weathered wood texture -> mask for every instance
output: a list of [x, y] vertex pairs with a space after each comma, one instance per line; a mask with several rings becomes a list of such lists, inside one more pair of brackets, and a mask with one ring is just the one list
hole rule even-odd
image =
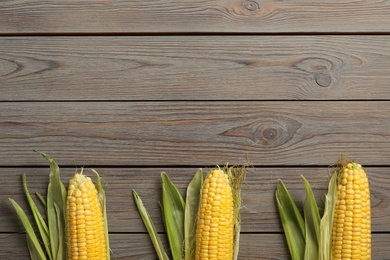
[[11, 37], [0, 38], [0, 73], [1, 91], [0, 100], [168, 100], [355, 100], [390, 99], [390, 50], [389, 46], [390, 36], [367, 36], [252, 36], [242, 37], [206, 36], [146, 37]]
[[[284, 246], [285, 242], [282, 234], [241, 234], [241, 243], [239, 259], [285, 260], [289, 259], [287, 248]], [[120, 234], [111, 234], [110, 238], [112, 249], [111, 259], [125, 259], [144, 260], [157, 259], [152, 246], [146, 234], [135, 234], [131, 236]], [[0, 234], [0, 259], [13, 259], [18, 260], [29, 259], [24, 235], [20, 234]], [[390, 254], [390, 249], [388, 245], [390, 244], [390, 234], [374, 234], [372, 238], [373, 242], [372, 259], [379, 260], [386, 260]]]
[[300, 32], [388, 32], [390, 24], [390, 2], [385, 0], [368, 0], [358, 1], [342, 0], [338, 1], [304, 0], [279, 1], [273, 0], [256, 0], [180, 1], [176, 0], [160, 1], [85, 1], [53, 1], [49, 2], [18, 0], [2, 1], [0, 12], [0, 33], [109, 33], [118, 32], [145, 33], [156, 32], [160, 33], [201, 32], [223, 33], [230, 32]]
[[[184, 196], [186, 188], [197, 168], [97, 168], [106, 186], [108, 218], [111, 233], [135, 233], [146, 232], [144, 227], [134, 204], [132, 193], [132, 188], [138, 192], [156, 225], [159, 232], [163, 233], [164, 229], [160, 218], [161, 214], [158, 204], [161, 199], [161, 182], [160, 173], [166, 171]], [[261, 233], [282, 232], [274, 197], [276, 186], [278, 179], [282, 179], [290, 191], [293, 197], [301, 207], [305, 196], [302, 182], [300, 177], [302, 173], [311, 184], [321, 207], [332, 170], [325, 167], [315, 168], [259, 168], [249, 169], [243, 188], [242, 228], [243, 232]], [[0, 209], [0, 230], [4, 232], [19, 232], [23, 230], [8, 199], [11, 197], [23, 205], [23, 208], [28, 209], [21, 185], [21, 173], [26, 172], [30, 193], [46, 193], [49, 169], [48, 168], [0, 168], [0, 176], [7, 176], [7, 178], [0, 178]], [[388, 168], [368, 167], [366, 170], [370, 179], [372, 211], [372, 232], [390, 232], [390, 225], [389, 221], [390, 209], [389, 201], [390, 195], [388, 188], [390, 184]], [[66, 183], [74, 173], [75, 168], [61, 168], [62, 180]], [[205, 167], [203, 173], [208, 173]], [[86, 174], [92, 174], [85, 169]]]
[[63, 165], [144, 165], [148, 166], [165, 165], [204, 165], [223, 164], [227, 161], [234, 163], [243, 163], [247, 160], [254, 165], [328, 165], [336, 161], [342, 153], [348, 153], [364, 165], [388, 165], [390, 153], [390, 125], [389, 102], [322, 102], [318, 101], [296, 102], [229, 102], [51, 102], [6, 102], [0, 103], [0, 165], [16, 166], [21, 165], [43, 165], [44, 161], [38, 160], [36, 154], [31, 151], [37, 149], [49, 153]]
[[13, 198], [27, 208], [21, 184], [21, 174], [26, 171], [30, 191], [45, 194], [49, 170], [48, 163], [32, 150], [37, 149], [50, 154], [59, 163], [63, 180], [68, 180], [78, 166], [90, 166], [99, 170], [106, 186], [111, 244], [114, 259], [157, 259], [134, 203], [131, 191], [137, 189], [160, 233], [164, 232], [158, 202], [161, 198], [160, 172], [166, 171], [182, 192], [197, 169], [223, 164], [250, 163], [255, 166], [249, 172], [243, 187], [242, 234], [239, 259], [289, 259], [288, 251], [277, 212], [274, 196], [277, 180], [282, 178], [296, 201], [303, 202], [304, 194], [301, 173], [309, 180], [319, 201], [323, 200], [331, 170], [327, 166], [336, 162], [341, 154], [346, 153], [367, 168], [371, 187], [373, 246], [373, 259], [389, 259], [390, 251], [390, 173], [390, 1], [380, 0], [296, 0], [138, 1], [123, 0], [115, 1], [67, 1], [7, 0], [0, 3], [0, 259], [28, 259], [23, 229], [8, 199]]

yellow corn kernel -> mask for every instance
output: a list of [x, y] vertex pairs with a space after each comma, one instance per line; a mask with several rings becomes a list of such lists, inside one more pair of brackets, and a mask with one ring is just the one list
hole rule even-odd
[[229, 177], [222, 170], [216, 169], [208, 173], [202, 189], [201, 198], [201, 202], [199, 206], [196, 235], [196, 241], [195, 260], [209, 260], [213, 259], [224, 260], [229, 260], [233, 258], [234, 217], [233, 208], [233, 195]]
[[338, 186], [337, 193], [338, 197], [335, 206], [335, 211], [332, 238], [332, 259], [336, 260], [347, 259], [353, 260], [357, 259], [362, 260], [366, 260], [371, 259], [371, 236], [370, 195], [368, 181], [366, 174], [361, 165], [354, 163], [348, 163], [340, 172], [338, 180]]
[[68, 260], [85, 259], [103, 259], [107, 259], [107, 251], [102, 207], [98, 197], [98, 193], [95, 186], [90, 178], [78, 173], [76, 173], [69, 183], [67, 202], [67, 217], [68, 221], [67, 230], [68, 252]]

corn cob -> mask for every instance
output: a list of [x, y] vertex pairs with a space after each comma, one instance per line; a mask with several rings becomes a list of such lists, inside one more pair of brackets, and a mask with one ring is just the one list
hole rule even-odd
[[213, 259], [228, 260], [233, 258], [234, 217], [233, 193], [229, 178], [221, 169], [215, 169], [208, 174], [202, 188], [197, 222], [196, 237], [195, 260], [202, 260]]
[[78, 173], [76, 173], [69, 183], [67, 201], [67, 221], [68, 251], [68, 260], [85, 259], [107, 259], [107, 250], [104, 224], [103, 209], [98, 197], [98, 191], [90, 178]]
[[366, 259], [371, 259], [371, 238], [370, 193], [368, 181], [366, 174], [361, 165], [354, 163], [348, 163], [339, 170], [337, 193], [338, 198], [336, 202], [332, 235], [332, 259], [336, 260], [341, 259]]

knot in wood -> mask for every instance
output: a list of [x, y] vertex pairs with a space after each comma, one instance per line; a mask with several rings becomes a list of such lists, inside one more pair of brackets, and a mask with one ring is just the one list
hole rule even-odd
[[315, 78], [317, 84], [322, 87], [328, 87], [331, 83], [331, 77], [329, 75], [321, 73], [316, 76], [316, 80]]
[[310, 73], [312, 78], [318, 86], [323, 87], [329, 87], [332, 83], [332, 77], [333, 71], [337, 70], [337, 59], [330, 59], [332, 58], [327, 59], [322, 57], [307, 57], [302, 59], [301, 59], [293, 65], [295, 68], [305, 72]]
[[277, 147], [285, 144], [291, 141], [294, 136], [297, 132], [297, 130], [301, 127], [301, 123], [292, 118], [279, 116], [276, 118], [272, 116], [265, 116], [258, 119], [251, 123], [244, 125], [238, 126], [234, 128], [229, 129], [221, 134], [225, 136], [234, 137], [242, 137], [250, 139], [253, 143], [257, 144], [261, 144], [268, 147]]
[[246, 9], [249, 11], [255, 11], [259, 9], [259, 6], [257, 2], [253, 1], [245, 1], [243, 4], [243, 5], [245, 8]]
[[278, 130], [274, 128], [267, 128], [263, 130], [262, 134], [264, 138], [268, 140], [272, 140], [276, 138], [277, 138], [278, 132]]

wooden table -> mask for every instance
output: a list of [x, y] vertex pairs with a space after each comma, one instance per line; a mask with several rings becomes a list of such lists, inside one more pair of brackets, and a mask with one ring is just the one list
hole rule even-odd
[[382, 1], [257, 0], [183, 1], [111, 1], [107, 0], [69, 1], [9, 1], [0, 2], [0, 259], [29, 259], [22, 227], [8, 199], [12, 197], [26, 206], [21, 185], [21, 173], [26, 172], [30, 191], [45, 193], [49, 170], [47, 162], [32, 150], [37, 149], [49, 154], [60, 164], [63, 181], [68, 180], [78, 166], [95, 167], [100, 173], [106, 186], [110, 235], [113, 259], [157, 259], [134, 204], [131, 192], [135, 188], [141, 196], [160, 232], [164, 232], [158, 206], [161, 190], [160, 172], [166, 171], [182, 192], [197, 169], [217, 165], [251, 163], [255, 168], [248, 173], [243, 189], [242, 236], [239, 259], [288, 259], [288, 252], [275, 205], [274, 195], [277, 179], [282, 178], [297, 201], [304, 199], [301, 173], [311, 182], [319, 200], [323, 198], [331, 171], [328, 166], [337, 162], [340, 155], [345, 153], [365, 166], [370, 178], [372, 205], [373, 259], [390, 259], [390, 1]]

